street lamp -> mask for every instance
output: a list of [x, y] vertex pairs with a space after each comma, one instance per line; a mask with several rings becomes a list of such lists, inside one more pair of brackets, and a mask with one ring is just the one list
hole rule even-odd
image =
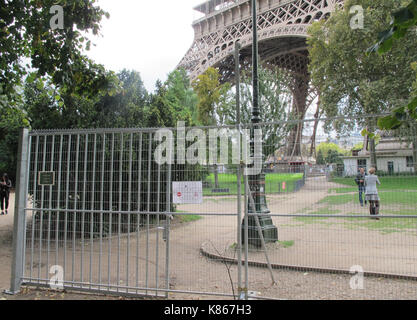
[[[253, 208], [250, 204], [250, 200], [246, 205], [248, 206], [248, 213], [257, 214], [262, 214], [259, 218], [259, 222], [264, 239], [266, 243], [271, 242], [276, 242], [278, 239], [278, 230], [273, 224], [271, 217], [268, 215], [270, 211], [267, 206], [265, 191], [265, 174], [262, 169], [261, 174], [249, 176], [249, 190], [254, 200], [256, 212], [254, 212]], [[259, 88], [258, 65], [258, 47], [257, 24], [257, 5], [256, 0], [252, 0], [252, 19], [253, 39], [252, 50], [253, 71], [252, 75], [253, 83], [253, 104], [251, 122], [253, 126], [251, 133], [251, 155], [253, 159], [255, 155], [255, 136], [254, 131], [258, 126], [261, 121], [259, 105]], [[253, 245], [260, 247], [262, 245], [258, 227], [254, 216], [249, 215], [248, 220], [248, 242]], [[262, 154], [262, 168], [263, 166], [264, 157]]]

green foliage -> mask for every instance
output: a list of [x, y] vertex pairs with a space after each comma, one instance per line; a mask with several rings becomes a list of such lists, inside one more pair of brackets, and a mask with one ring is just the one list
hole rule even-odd
[[142, 127], [146, 126], [146, 119], [148, 110], [147, 106], [149, 103], [149, 95], [145, 88], [139, 72], [135, 71], [130, 71], [126, 69], [117, 74], [118, 80], [120, 84], [120, 90], [108, 93], [99, 97], [94, 103], [87, 118], [89, 118], [90, 127], [99, 128], [115, 128], [138, 127]]
[[348, 154], [348, 151], [343, 149], [340, 146], [336, 145], [338, 144], [325, 142], [320, 144], [317, 148], [318, 155], [316, 160], [317, 164], [321, 164], [322, 165], [328, 163], [343, 163], [343, 162], [340, 157]]
[[0, 106], [0, 172], [7, 172], [12, 181], [15, 181], [15, 175], [18, 161], [17, 157], [20, 129], [30, 126], [25, 113], [19, 108], [8, 108]]
[[217, 69], [210, 67], [192, 83], [192, 85], [198, 97], [197, 114], [197, 120], [202, 125], [217, 125], [219, 121], [217, 119], [216, 115], [221, 113], [222, 106], [221, 102], [225, 100], [225, 96], [230, 89], [230, 85], [228, 83], [222, 84], [220, 82], [220, 75]]
[[[280, 124], [270, 125], [262, 128], [263, 132], [264, 148], [263, 152], [266, 157], [280, 148], [285, 146], [287, 137], [292, 127], [284, 122], [294, 119], [296, 117], [291, 113], [292, 101], [292, 95], [289, 80], [285, 73], [279, 69], [259, 68], [259, 103], [261, 122], [276, 122]], [[251, 123], [253, 101], [252, 92], [252, 75], [248, 72], [243, 72], [242, 75], [240, 91], [241, 113], [241, 123], [246, 124]], [[231, 101], [224, 110], [226, 124], [237, 124], [236, 114], [235, 93]]]
[[[394, 40], [413, 38], [415, 34], [415, 26], [417, 26], [417, 0], [413, 0], [407, 5], [392, 13], [392, 19], [390, 24], [390, 28], [382, 32], [378, 36], [378, 42], [367, 50], [367, 54], [378, 52], [380, 55], [389, 53], [395, 49], [395, 47], [400, 46], [399, 42]], [[410, 119], [417, 119], [417, 62], [415, 61], [411, 63], [411, 69], [415, 71], [416, 80], [413, 85], [414, 92], [411, 96], [410, 101], [407, 105], [394, 108], [389, 116], [379, 119], [378, 125], [381, 129], [388, 130], [394, 130], [398, 129], [402, 126], [409, 126]]]
[[392, 14], [392, 19], [390, 24], [390, 28], [380, 33], [378, 37], [378, 42], [368, 49], [368, 53], [377, 52], [381, 54], [389, 52], [392, 48], [394, 40], [400, 39], [405, 37], [410, 28], [417, 25], [417, 0], [412, 0], [407, 6], [400, 9], [396, 11]]
[[[109, 15], [97, 6], [95, 0], [59, 0], [59, 5], [63, 6], [65, 14], [64, 28], [53, 30], [49, 27], [52, 16], [49, 11], [52, 6], [57, 4], [55, 0], [32, 1], [12, 1], [0, 0], [0, 6], [0, 61], [0, 83], [4, 84], [3, 90], [8, 97], [12, 98], [17, 86], [21, 84], [22, 77], [28, 73], [29, 68], [36, 71], [38, 77], [48, 77], [52, 83], [60, 87], [65, 87], [68, 92], [94, 96], [98, 91], [107, 89], [110, 79], [102, 66], [98, 65], [82, 54], [91, 47], [91, 42], [87, 37], [87, 33], [99, 34], [101, 19]], [[25, 59], [30, 62], [24, 66], [21, 62]], [[34, 77], [28, 77], [29, 81]]]
[[[368, 127], [372, 131], [376, 123], [360, 118], [366, 115], [383, 113], [393, 108], [403, 104], [404, 98], [408, 97], [415, 75], [409, 67], [410, 63], [417, 60], [417, 35], [413, 33], [403, 41], [398, 44], [389, 54], [382, 56], [377, 55], [369, 56], [366, 52], [369, 45], [377, 36], [381, 29], [385, 29], [390, 20], [390, 13], [400, 7], [400, 2], [389, 0], [365, 0], [355, 1], [347, 0], [343, 10], [337, 10], [327, 21], [323, 21], [313, 24], [309, 31], [311, 37], [308, 40], [311, 61], [310, 66], [313, 83], [321, 93], [321, 101], [323, 109], [328, 116], [350, 115], [342, 121], [337, 121], [327, 124], [327, 128], [332, 127], [340, 132], [346, 132], [355, 126]], [[360, 5], [364, 8], [365, 18], [365, 29], [354, 30], [350, 28], [351, 16], [349, 12], [350, 5]], [[358, 116], [360, 120], [355, 120]]]
[[365, 143], [362, 142], [358, 143], [354, 146], [352, 150], [363, 150], [364, 146], [364, 144]]
[[316, 162], [318, 165], [322, 165], [326, 164], [323, 154], [323, 151], [321, 150], [319, 150], [317, 154], [317, 157]]
[[155, 94], [151, 95], [150, 104], [150, 111], [147, 125], [150, 127], [175, 127], [178, 121], [184, 121], [187, 126], [197, 125], [197, 105], [198, 99], [196, 94], [193, 90], [185, 70], [181, 69], [180, 70], [176, 70], [169, 74], [167, 81], [163, 84], [159, 81], [157, 81]]

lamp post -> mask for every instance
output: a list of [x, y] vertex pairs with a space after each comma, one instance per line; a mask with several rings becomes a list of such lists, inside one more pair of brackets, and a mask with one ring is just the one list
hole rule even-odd
[[[250, 190], [248, 190], [252, 195], [255, 205], [256, 212], [253, 211], [250, 201], [246, 204], [248, 207], [248, 213], [255, 214], [262, 214], [259, 217], [259, 221], [265, 242], [274, 242], [278, 240], [278, 230], [273, 224], [271, 217], [267, 215], [270, 211], [267, 206], [265, 191], [265, 173], [263, 172], [257, 175], [249, 176], [249, 184]], [[258, 66], [258, 47], [257, 24], [257, 7], [256, 0], [252, 0], [253, 40], [252, 48], [253, 74], [252, 72], [253, 86], [253, 104], [251, 122], [253, 126], [251, 133], [251, 155], [253, 159], [255, 155], [255, 135], [254, 131], [259, 127], [257, 126], [261, 121], [259, 105], [259, 89]], [[248, 242], [257, 247], [261, 247], [261, 240], [254, 216], [249, 215], [248, 224]], [[263, 168], [264, 155], [262, 155], [261, 159]]]

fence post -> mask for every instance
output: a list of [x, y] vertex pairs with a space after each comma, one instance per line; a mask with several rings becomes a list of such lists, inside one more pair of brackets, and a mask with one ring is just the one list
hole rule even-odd
[[19, 140], [18, 162], [16, 179], [15, 200], [14, 220], [13, 237], [13, 257], [11, 269], [11, 279], [10, 290], [5, 292], [9, 294], [16, 294], [20, 292], [24, 268], [24, 256], [25, 234], [26, 213], [25, 210], [27, 199], [27, 184], [28, 172], [27, 172], [29, 157], [28, 151], [29, 137], [29, 133], [28, 129], [22, 129]]

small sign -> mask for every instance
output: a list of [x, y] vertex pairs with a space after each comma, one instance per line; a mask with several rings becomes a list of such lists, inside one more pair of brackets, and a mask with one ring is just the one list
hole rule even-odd
[[203, 193], [202, 182], [200, 181], [198, 182], [173, 182], [173, 204], [203, 204]]
[[286, 190], [286, 182], [283, 182], [282, 185], [282, 189], [285, 190]]
[[55, 185], [55, 172], [39, 172], [38, 180], [39, 182], [37, 183], [41, 186], [51, 186]]

